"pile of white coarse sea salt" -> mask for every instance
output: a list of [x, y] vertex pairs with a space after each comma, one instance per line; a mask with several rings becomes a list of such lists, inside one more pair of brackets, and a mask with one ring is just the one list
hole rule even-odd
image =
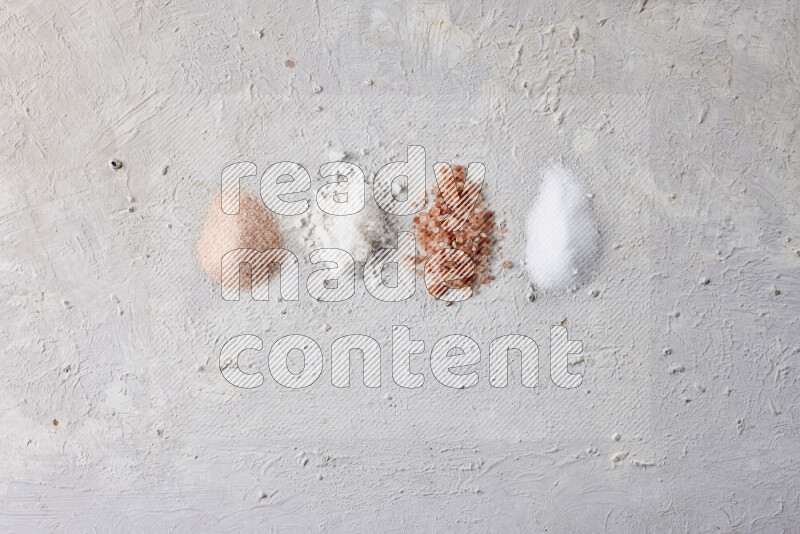
[[527, 217], [526, 267], [536, 289], [552, 291], [577, 289], [593, 272], [599, 250], [599, 230], [591, 204], [591, 195], [587, 193], [577, 178], [561, 164], [554, 164], [544, 170], [538, 196]]
[[[318, 249], [327, 248], [339, 249], [348, 252], [358, 264], [363, 265], [371, 253], [388, 244], [389, 230], [385, 215], [372, 198], [372, 184], [367, 182], [364, 206], [359, 212], [349, 215], [333, 215], [325, 212], [313, 201], [308, 211], [298, 219], [297, 225], [308, 252]], [[320, 191], [318, 195], [329, 196], [328, 192]]]

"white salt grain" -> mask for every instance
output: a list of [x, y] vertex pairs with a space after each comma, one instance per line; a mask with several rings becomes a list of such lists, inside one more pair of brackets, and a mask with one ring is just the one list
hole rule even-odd
[[526, 267], [536, 287], [548, 290], [573, 289], [585, 282], [592, 271], [598, 254], [599, 234], [590, 199], [577, 179], [563, 166], [556, 164], [545, 170], [538, 197], [527, 219]]

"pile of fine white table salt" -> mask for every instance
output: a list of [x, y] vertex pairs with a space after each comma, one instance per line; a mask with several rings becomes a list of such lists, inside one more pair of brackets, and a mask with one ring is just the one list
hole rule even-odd
[[599, 230], [591, 205], [591, 198], [577, 178], [561, 164], [555, 164], [544, 170], [538, 197], [527, 217], [526, 266], [535, 288], [546, 290], [575, 290], [592, 274], [599, 250]]

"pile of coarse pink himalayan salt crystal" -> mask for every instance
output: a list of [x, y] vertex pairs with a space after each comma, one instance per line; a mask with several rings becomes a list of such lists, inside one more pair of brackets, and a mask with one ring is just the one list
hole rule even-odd
[[[413, 222], [417, 245], [419, 251], [415, 260], [417, 274], [424, 277], [426, 262], [431, 255], [439, 250], [451, 248], [463, 251], [473, 260], [474, 270], [471, 276], [456, 279], [439, 284], [435, 283], [427, 286], [432, 295], [438, 299], [446, 293], [448, 288], [458, 289], [470, 286], [474, 290], [480, 285], [484, 285], [493, 280], [490, 267], [493, 252], [495, 223], [493, 214], [480, 194], [470, 215], [460, 228], [454, 231], [445, 230], [442, 223], [450, 211], [438, 186], [434, 186], [432, 192], [435, 196], [433, 204], [428, 211], [414, 217]], [[443, 260], [441, 255], [433, 258], [434, 263], [426, 268], [433, 274], [445, 270], [450, 272], [459, 270], [459, 266], [452, 261]], [[465, 175], [466, 167], [459, 165], [451, 165], [458, 191], [464, 194]], [[502, 265], [504, 269], [510, 267], [510, 262], [504, 261]], [[505, 233], [505, 228], [501, 227], [498, 232]], [[496, 251], [502, 249], [498, 244]], [[447, 307], [453, 303], [447, 302]]]

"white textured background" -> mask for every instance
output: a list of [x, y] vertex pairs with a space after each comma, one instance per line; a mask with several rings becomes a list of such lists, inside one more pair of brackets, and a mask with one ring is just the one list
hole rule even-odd
[[[798, 121], [800, 66], [800, 16], [791, 2], [462, 2], [308, 2], [56, 1], [4, 0], [0, 6], [0, 346], [0, 531], [102, 532], [433, 532], [791, 532], [800, 520], [800, 320], [800, 199]], [[346, 304], [319, 305], [302, 290], [300, 302], [224, 302], [195, 264], [194, 247], [207, 203], [227, 162], [298, 161], [314, 175], [331, 150], [343, 151], [370, 173], [404, 154], [407, 144], [422, 144], [434, 161], [483, 161], [487, 167], [486, 196], [509, 231], [500, 244], [513, 266], [467, 303], [445, 308], [421, 291], [406, 304], [378, 304], [359, 284], [356, 298]], [[560, 158], [578, 172], [591, 191], [603, 231], [602, 258], [595, 279], [575, 293], [544, 296], [529, 304], [522, 255], [524, 214], [536, 195], [540, 167]], [[224, 381], [217, 367], [222, 343], [240, 333], [261, 335], [267, 349], [279, 335], [304, 332], [320, 342], [327, 360], [322, 378], [308, 390], [290, 392], [268, 379], [257, 391], [240, 391]], [[487, 343], [502, 333], [526, 333], [548, 354], [548, 327], [567, 317], [571, 338], [584, 340], [583, 386], [567, 392], [552, 385], [544, 357], [539, 389], [524, 389], [516, 370], [506, 390], [488, 386]], [[414, 364], [427, 375], [423, 388], [405, 391], [390, 381], [390, 325], [407, 324], [428, 349], [445, 334], [466, 333], [482, 344], [479, 386], [456, 392], [435, 382], [423, 357]], [[336, 389], [330, 385], [330, 342], [349, 333], [369, 333], [384, 346], [383, 388]], [[242, 360], [266, 372], [265, 352]], [[122, 171], [109, 168], [111, 157], [125, 162]]]

